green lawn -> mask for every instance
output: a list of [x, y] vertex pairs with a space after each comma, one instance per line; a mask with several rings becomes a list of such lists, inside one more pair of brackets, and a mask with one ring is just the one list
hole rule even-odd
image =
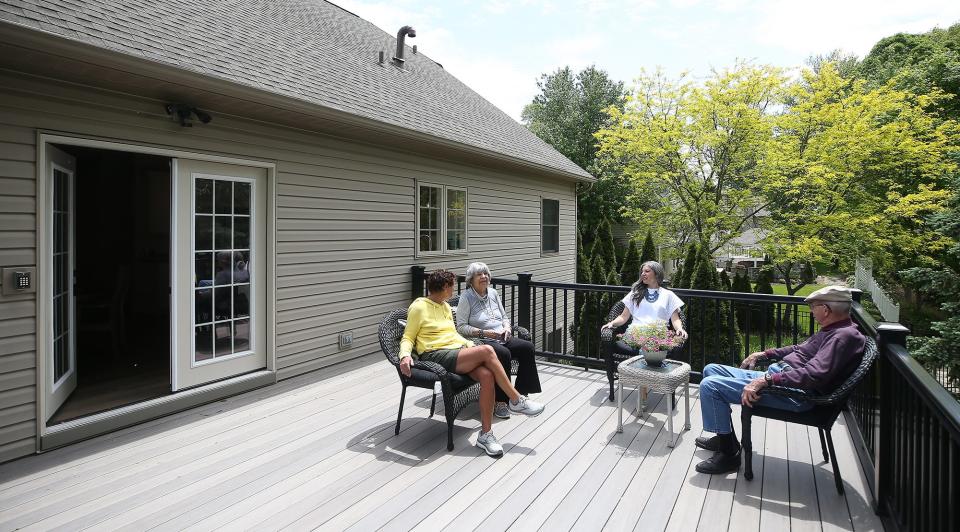
[[[827, 285], [813, 284], [809, 284], [800, 289], [795, 295], [798, 296], [805, 296]], [[774, 283], [772, 285], [775, 294], [780, 295], [787, 295], [787, 293], [785, 285], [781, 283]]]

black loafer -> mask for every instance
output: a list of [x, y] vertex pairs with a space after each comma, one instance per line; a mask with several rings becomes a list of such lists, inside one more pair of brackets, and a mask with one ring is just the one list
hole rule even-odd
[[710, 437], [701, 436], [696, 438], [695, 443], [696, 447], [709, 451], [716, 452], [720, 450], [720, 436], [716, 436]]
[[737, 471], [741, 462], [741, 454], [730, 455], [720, 452], [715, 452], [713, 456], [709, 459], [698, 463], [695, 468], [697, 472], [708, 474], [722, 474]]

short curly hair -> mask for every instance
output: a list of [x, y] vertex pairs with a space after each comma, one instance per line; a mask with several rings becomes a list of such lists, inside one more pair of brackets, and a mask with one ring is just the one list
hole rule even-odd
[[456, 274], [444, 269], [438, 269], [431, 272], [426, 279], [426, 285], [428, 293], [440, 292], [447, 287], [456, 284]]

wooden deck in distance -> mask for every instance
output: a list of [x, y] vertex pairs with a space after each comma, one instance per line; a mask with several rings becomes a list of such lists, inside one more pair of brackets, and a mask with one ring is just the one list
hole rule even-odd
[[[751, 483], [734, 474], [714, 477], [697, 474], [693, 466], [708, 455], [692, 445], [702, 429], [696, 386], [691, 387], [692, 430], [683, 434], [676, 449], [666, 447], [665, 400], [651, 393], [649, 414], [639, 420], [625, 412], [624, 433], [616, 434], [616, 406], [607, 401], [605, 374], [543, 363], [540, 368], [546, 412], [535, 418], [520, 416], [495, 421], [494, 430], [507, 449], [504, 457], [493, 460], [473, 445], [479, 425], [476, 405], [466, 408], [457, 423], [454, 452], [446, 452], [443, 415], [428, 419], [429, 392], [410, 388], [400, 435], [392, 434], [400, 388], [395, 371], [381, 356], [365, 358], [37, 456], [0, 465], [0, 530], [26, 529], [59, 530], [278, 530], [613, 530], [728, 531], [877, 530], [883, 527], [869, 507], [866, 487], [844, 425], [833, 429], [847, 496], [837, 496], [829, 464], [821, 462], [817, 432], [773, 421], [755, 420], [755, 478]], [[675, 427], [682, 427], [682, 411], [675, 414]], [[624, 404], [636, 404], [632, 394]]]

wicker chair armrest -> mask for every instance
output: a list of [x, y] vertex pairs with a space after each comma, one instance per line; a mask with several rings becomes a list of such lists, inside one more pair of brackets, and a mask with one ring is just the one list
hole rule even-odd
[[413, 362], [412, 368], [420, 369], [434, 373], [442, 380], [448, 378], [448, 371], [439, 364], [435, 362], [429, 361], [417, 360]]
[[839, 398], [832, 395], [817, 395], [809, 391], [775, 385], [764, 388], [760, 392], [762, 395], [767, 393], [784, 397], [806, 401], [819, 405], [824, 405], [833, 404], [837, 402]]
[[600, 342], [614, 342], [614, 328], [603, 328], [600, 333]]
[[532, 341], [532, 336], [529, 330], [523, 327], [519, 326], [513, 326], [513, 333], [517, 338], [528, 341]]

